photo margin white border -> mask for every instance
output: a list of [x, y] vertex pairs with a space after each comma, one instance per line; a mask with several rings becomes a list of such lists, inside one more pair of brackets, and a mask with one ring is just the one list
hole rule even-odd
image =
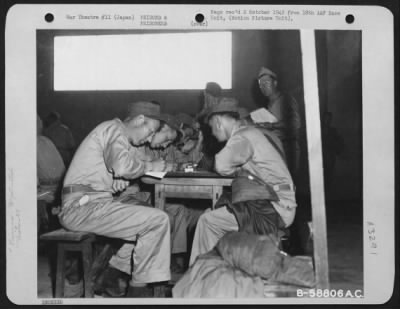
[[[98, 22], [61, 23], [56, 20], [50, 24], [45, 22], [43, 16], [50, 11], [57, 17], [69, 12], [73, 14], [87, 12], [114, 11], [134, 8], [139, 16], [141, 10], [152, 14], [169, 15], [170, 26], [162, 29], [176, 29], [186, 25], [190, 30], [190, 23], [196, 13], [201, 12], [214, 5], [108, 5], [33, 5], [19, 4], [11, 7], [7, 15], [5, 39], [6, 45], [6, 104], [5, 108], [6, 140], [6, 202], [7, 260], [7, 295], [11, 301], [21, 304], [42, 303], [37, 297], [36, 266], [36, 207], [32, 207], [32, 198], [36, 196], [36, 116], [36, 29], [104, 29], [104, 23]], [[389, 10], [378, 6], [295, 5], [298, 9], [303, 8], [322, 9], [333, 8], [343, 13], [340, 20], [333, 19], [328, 22], [308, 19], [292, 24], [275, 23], [268, 28], [256, 27], [251, 29], [291, 29], [362, 30], [363, 163], [364, 237], [364, 299], [329, 299], [329, 303], [382, 303], [388, 300], [393, 292], [394, 272], [394, 68], [393, 15]], [[119, 304], [148, 304], [149, 300], [111, 299], [63, 299], [63, 304]], [[327, 303], [328, 299], [282, 299], [242, 300], [245, 304], [304, 303]], [[376, 234], [379, 251], [379, 255], [371, 255], [369, 249], [369, 240], [365, 222], [375, 222], [377, 230]], [[237, 299], [227, 300], [189, 300], [196, 304], [241, 303]], [[155, 300], [151, 303], [168, 304], [188, 303], [188, 300], [167, 299]], [[277, 5], [235, 5], [235, 7], [280, 8], [288, 8], [293, 6]], [[345, 12], [354, 14], [357, 20], [350, 26], [343, 21]], [[113, 23], [109, 29], [125, 29], [120, 23]], [[203, 30], [230, 28], [210, 25]], [[213, 6], [222, 9], [233, 7], [225, 4]], [[238, 23], [235, 29], [244, 29], [243, 24]], [[140, 29], [160, 29], [155, 27], [140, 27]], [[171, 9], [165, 13], [165, 6]], [[134, 29], [126, 24], [127, 29]]]

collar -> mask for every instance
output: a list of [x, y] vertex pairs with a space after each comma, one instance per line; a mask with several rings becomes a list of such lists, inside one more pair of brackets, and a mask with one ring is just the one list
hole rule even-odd
[[231, 137], [235, 134], [241, 129], [245, 127], [246, 126], [242, 123], [238, 121], [234, 126], [234, 128], [233, 128], [231, 133]]
[[276, 93], [269, 97], [269, 103], [270, 105], [274, 103], [279, 99], [280, 99], [281, 96], [282, 98], [282, 93], [278, 90]]
[[131, 144], [131, 142], [127, 133], [127, 129], [125, 124], [122, 120], [118, 118], [114, 118], [113, 121], [117, 123], [117, 126], [119, 126], [124, 135], [128, 140]]

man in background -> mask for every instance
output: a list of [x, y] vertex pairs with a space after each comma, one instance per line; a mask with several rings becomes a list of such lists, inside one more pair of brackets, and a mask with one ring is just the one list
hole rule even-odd
[[268, 100], [266, 104], [267, 109], [276, 117], [277, 121], [264, 123], [263, 126], [277, 135], [282, 142], [285, 151], [286, 159], [289, 169], [294, 178], [299, 167], [300, 157], [300, 148], [299, 139], [301, 124], [301, 120], [299, 106], [295, 99], [292, 96], [282, 93], [279, 87], [277, 74], [265, 67], [262, 67], [259, 72], [258, 77], [258, 81], [260, 89], [263, 94]]
[[70, 130], [66, 125], [61, 122], [61, 118], [59, 113], [53, 111], [46, 116], [44, 120], [45, 128], [43, 134], [52, 140], [52, 141], [57, 148], [61, 155], [63, 159], [65, 166], [68, 167], [73, 155], [75, 148], [75, 142], [72, 134]]
[[207, 112], [211, 107], [216, 105], [222, 95], [222, 88], [218, 83], [214, 82], [208, 82], [203, 92], [203, 106], [201, 111], [196, 115], [196, 119], [200, 125], [200, 129], [204, 138], [202, 151], [204, 156], [202, 162], [203, 166], [207, 169], [212, 169], [214, 162], [214, 157], [217, 152], [223, 148], [223, 144], [219, 142], [212, 134], [209, 126], [204, 123], [204, 118]]
[[38, 115], [37, 117], [37, 171], [39, 183], [42, 186], [57, 186], [61, 182], [65, 172], [65, 167], [61, 156], [57, 149], [51, 140], [47, 137], [43, 135], [43, 126], [42, 121]]
[[38, 194], [43, 194], [43, 196], [38, 197], [38, 234], [42, 228], [43, 232], [48, 229], [50, 224], [47, 210], [47, 206], [55, 202], [59, 196], [59, 191], [65, 172], [65, 167], [62, 159], [57, 149], [50, 139], [42, 135], [43, 126], [42, 121], [38, 115], [37, 118], [37, 166]]

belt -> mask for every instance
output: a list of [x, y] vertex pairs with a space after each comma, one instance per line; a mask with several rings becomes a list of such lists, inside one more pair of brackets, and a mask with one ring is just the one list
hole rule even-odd
[[93, 190], [90, 186], [86, 185], [66, 185], [68, 186], [64, 186], [62, 190], [62, 194], [64, 195], [72, 193], [83, 192], [93, 192], [96, 190]]
[[[295, 191], [295, 186], [292, 184], [278, 184], [271, 187], [277, 192], [280, 191], [291, 191], [289, 190]], [[252, 175], [248, 175], [247, 178], [251, 180], [254, 180], [255, 177]]]
[[274, 185], [273, 188], [276, 192], [281, 191], [295, 191], [295, 186], [292, 184], [281, 184], [277, 185]]

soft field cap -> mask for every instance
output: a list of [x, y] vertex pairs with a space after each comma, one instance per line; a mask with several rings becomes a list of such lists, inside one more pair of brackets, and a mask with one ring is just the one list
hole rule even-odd
[[161, 118], [161, 111], [160, 104], [154, 102], [140, 101], [138, 102], [130, 103], [128, 109], [128, 117], [135, 117], [141, 115], [143, 115], [147, 117], [159, 120], [164, 120], [162, 119]]
[[259, 72], [258, 76], [258, 80], [259, 79], [265, 76], [269, 76], [275, 78], [273, 79], [277, 79], [277, 74], [272, 71], [269, 69], [265, 67], [262, 67]]

